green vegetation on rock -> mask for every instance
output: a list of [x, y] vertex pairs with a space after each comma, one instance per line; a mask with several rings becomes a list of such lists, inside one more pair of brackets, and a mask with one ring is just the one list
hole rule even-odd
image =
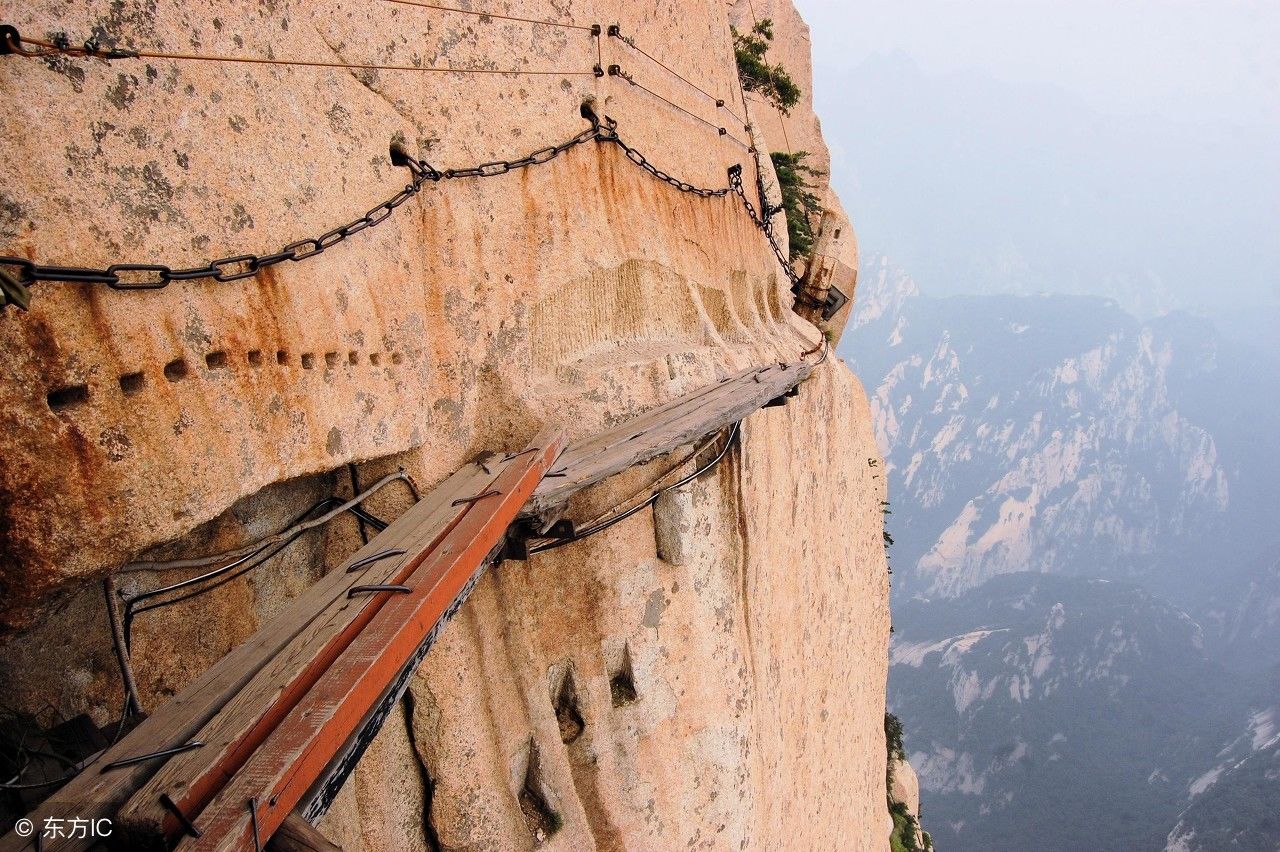
[[919, 845], [917, 838], [918, 830], [918, 821], [909, 813], [905, 804], [895, 802], [890, 804], [890, 812], [894, 822], [894, 829], [890, 839], [892, 852], [922, 852], [923, 847]]
[[782, 65], [770, 65], [767, 60], [768, 47], [773, 38], [771, 19], [763, 19], [756, 23], [752, 30], [745, 34], [732, 29], [737, 67], [741, 84], [743, 90], [757, 92], [771, 102], [785, 115], [798, 103], [802, 91]]
[[821, 177], [825, 174], [803, 163], [810, 155], [806, 150], [793, 153], [773, 152], [770, 156], [777, 178], [787, 222], [791, 260], [807, 257], [813, 246], [814, 236], [810, 218], [822, 212], [821, 201], [813, 191], [816, 186], [808, 181], [808, 177]]

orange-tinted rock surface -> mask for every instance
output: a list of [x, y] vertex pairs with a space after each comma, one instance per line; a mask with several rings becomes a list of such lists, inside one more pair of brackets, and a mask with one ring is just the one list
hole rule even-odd
[[[347, 494], [401, 465], [426, 489], [482, 450], [518, 447], [546, 423], [582, 436], [749, 365], [794, 358], [820, 341], [821, 332], [791, 311], [790, 283], [736, 197], [702, 198], [678, 191], [633, 165], [617, 147], [587, 142], [545, 164], [493, 177], [432, 182], [387, 220], [306, 261], [283, 263], [237, 282], [181, 282], [145, 293], [37, 282], [30, 312], [0, 312], [0, 589], [4, 595], [0, 666], [6, 702], [23, 711], [89, 712], [100, 723], [118, 715], [121, 698], [100, 581], [130, 560], [210, 553], [275, 532], [322, 497]], [[884, 710], [888, 609], [875, 448], [862, 386], [833, 355], [786, 405], [751, 416], [736, 447], [713, 473], [596, 538], [490, 571], [446, 633], [321, 827], [346, 848], [883, 848]], [[754, 194], [754, 162], [724, 109], [618, 39], [562, 28], [384, 2], [122, 2], [99, 8], [39, 0], [0, 4], [0, 18], [38, 39], [60, 32], [147, 51], [348, 63], [555, 72], [525, 75], [345, 69], [153, 59], [0, 58], [0, 168], [0, 252], [52, 264], [163, 263], [182, 268], [317, 236], [362, 214], [405, 186], [409, 173], [388, 159], [393, 139], [442, 170], [521, 156], [579, 133], [586, 100], [657, 167], [697, 186], [725, 187], [727, 167], [741, 162]], [[305, 537], [263, 567], [204, 596], [138, 617], [133, 659], [145, 705], [161, 703], [359, 544], [356, 523], [344, 518]], [[726, 6], [720, 3], [600, 3], [492, 3], [488, 12], [566, 23], [610, 25], [742, 115]], [[663, 459], [605, 482], [574, 501], [570, 516], [588, 520], [666, 471]], [[808, 89], [808, 44], [788, 3], [768, 3], [781, 59]], [[830, 195], [845, 242], [821, 228], [850, 296], [857, 259], [853, 231]], [[784, 126], [826, 168], [825, 147], [807, 98]], [[746, 116], [767, 148], [784, 150], [766, 105], [752, 99]], [[616, 63], [640, 84], [732, 133], [723, 136], [620, 77], [592, 73]], [[407, 506], [407, 491], [394, 484], [369, 501], [370, 512], [393, 517]], [[127, 595], [185, 576], [135, 571], [117, 578]]]

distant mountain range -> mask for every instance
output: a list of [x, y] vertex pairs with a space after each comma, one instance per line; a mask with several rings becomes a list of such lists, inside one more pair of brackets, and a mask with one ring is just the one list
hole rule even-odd
[[906, 274], [884, 261], [867, 265], [859, 284], [854, 319], [841, 350], [869, 387], [877, 435], [888, 464], [896, 596], [955, 596], [998, 574], [1030, 570], [1137, 582], [1181, 606], [1203, 624], [1211, 653], [1228, 665], [1257, 672], [1280, 660], [1280, 443], [1280, 366], [1252, 348], [1226, 340], [1209, 321], [1177, 313], [1142, 324], [1110, 300], [1085, 296], [957, 296], [938, 299], [922, 295]]
[[923, 818], [943, 850], [1154, 850], [1162, 848], [1193, 788], [1218, 761], [1219, 750], [1248, 724], [1250, 703], [1241, 678], [1206, 659], [1199, 628], [1185, 613], [1131, 584], [1022, 572], [1000, 576], [955, 598], [896, 603], [889, 708], [904, 720], [908, 755], [921, 780]]
[[1280, 832], [1238, 836], [1225, 848], [1223, 813], [1280, 807], [1280, 784], [1259, 785], [1276, 772], [1268, 670], [1280, 662], [1280, 444], [1280, 371], [1264, 349], [1225, 336], [1208, 320], [1176, 313], [1142, 323], [1107, 298], [1088, 296], [925, 296], [904, 273], [882, 260], [863, 265], [853, 323], [840, 348], [867, 385], [889, 481], [894, 607], [890, 705], [905, 722], [907, 746], [921, 779], [923, 817], [944, 849], [1025, 849], [1031, 836], [1037, 849], [1280, 849]]

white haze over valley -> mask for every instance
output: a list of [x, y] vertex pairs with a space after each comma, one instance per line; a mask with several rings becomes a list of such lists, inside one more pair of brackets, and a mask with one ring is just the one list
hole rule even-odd
[[982, 292], [1053, 292], [1109, 294], [1143, 316], [1185, 307], [1234, 318], [1241, 308], [1280, 305], [1280, 45], [1280, 2], [975, 0], [891, 3], [802, 0], [798, 5], [812, 29], [816, 105], [833, 158], [832, 178], [866, 248], [890, 256], [930, 295]]
[[832, 181], [858, 232], [861, 260], [854, 313], [838, 349], [866, 385], [889, 488], [893, 611], [889, 708], [903, 720], [905, 748], [920, 778], [922, 822], [941, 850], [1163, 849], [1167, 852], [1280, 850], [1280, 528], [1280, 231], [1280, 3], [1155, 0], [855, 2], [797, 0], [811, 31], [816, 106], [832, 156]]

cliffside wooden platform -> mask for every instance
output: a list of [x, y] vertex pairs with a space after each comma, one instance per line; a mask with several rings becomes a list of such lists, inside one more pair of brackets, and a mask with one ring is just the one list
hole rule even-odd
[[[465, 466], [339, 566], [293, 601], [286, 610], [161, 707], [28, 817], [39, 827], [48, 818], [113, 818], [115, 831], [131, 834], [140, 849], [162, 836], [175, 839], [184, 829], [175, 812], [160, 804], [163, 793], [187, 819], [193, 819], [278, 727], [341, 663], [347, 671], [356, 654], [365, 665], [372, 636], [388, 637], [388, 626], [410, 626], [403, 612], [406, 600], [421, 603], [411, 624], [420, 645], [428, 645], [506, 530], [561, 447], [559, 436], [546, 435], [539, 450], [507, 459], [496, 456]], [[380, 671], [395, 670], [376, 688], [363, 680], [362, 708], [372, 710], [414, 653], [405, 651], [415, 634], [402, 630], [394, 653], [385, 657]], [[326, 759], [364, 752], [358, 736], [367, 726], [347, 713], [353, 736], [338, 740], [330, 727]], [[45, 850], [83, 850], [91, 845], [84, 838], [45, 839]], [[9, 834], [0, 843], [0, 851], [36, 849], [35, 839]], [[197, 741], [203, 745], [114, 768], [118, 762], [189, 746]], [[360, 591], [361, 587], [401, 585], [411, 593]], [[333, 769], [349, 772], [355, 761]]]
[[799, 384], [814, 368], [816, 359], [802, 359], [788, 364], [778, 363], [763, 367], [746, 369], [726, 377], [720, 381], [646, 412], [613, 428], [571, 444], [535, 491], [521, 517], [550, 520], [559, 512], [573, 494], [618, 472], [653, 459], [714, 432], [781, 398]]
[[[559, 432], [540, 434], [522, 454], [484, 457], [454, 474], [343, 563], [294, 600], [284, 612], [199, 677], [28, 816], [40, 828], [46, 818], [112, 819], [116, 840], [128, 848], [255, 849], [276, 834], [306, 835], [309, 823], [322, 815], [403, 692], [416, 668], [484, 568], [495, 557], [518, 515], [541, 522], [559, 515], [572, 494], [633, 465], [648, 461], [713, 433], [760, 408], [784, 400], [816, 364], [801, 360], [745, 370], [563, 449]], [[0, 852], [38, 849], [35, 839], [10, 834], [0, 841]], [[90, 839], [45, 839], [39, 849], [87, 850]]]

